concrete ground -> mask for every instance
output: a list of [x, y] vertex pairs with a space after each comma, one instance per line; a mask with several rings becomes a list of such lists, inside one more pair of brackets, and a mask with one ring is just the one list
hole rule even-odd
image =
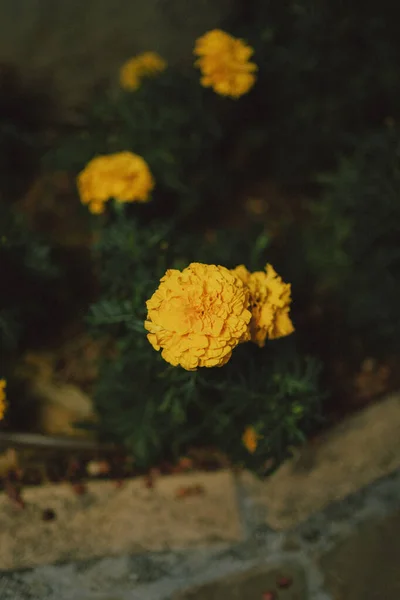
[[0, 599], [5, 600], [138, 600], [253, 600], [382, 600], [398, 600], [400, 596], [400, 470], [366, 489], [311, 517], [295, 529], [284, 532], [275, 532], [265, 526], [258, 526], [245, 541], [232, 544], [228, 543], [188, 550], [167, 550], [151, 553], [110, 557], [34, 568], [18, 572], [3, 572], [0, 579]]
[[[3, 506], [0, 533], [0, 600], [256, 600], [400, 600], [400, 453], [395, 445], [400, 443], [400, 400], [394, 396], [385, 403], [372, 407], [329, 434], [315, 451], [311, 463], [296, 457], [265, 482], [252, 481], [250, 474], [235, 476], [228, 473], [188, 475], [187, 480], [178, 479], [161, 482], [152, 500], [133, 482], [119, 498], [121, 512], [118, 537], [108, 533], [115, 521], [109, 516], [109, 527], [91, 531], [90, 524], [99, 526], [100, 516], [106, 520], [107, 501], [118, 511], [118, 496], [110, 492], [92, 496], [85, 509], [72, 495], [57, 505], [59, 519], [46, 525], [50, 533], [37, 529], [35, 557], [34, 527], [28, 528], [27, 514], [33, 523], [45, 503], [56, 497], [53, 490], [32, 492], [29, 511], [13, 515]], [[198, 486], [203, 477], [204, 493], [183, 500], [173, 492], [185, 483]], [[345, 440], [356, 440], [360, 441], [351, 454]], [[79, 536], [78, 524], [83, 528], [82, 510], [87, 518], [83, 536]], [[13, 522], [13, 544], [6, 531]], [[57, 545], [54, 540], [63, 536], [68, 538]], [[366, 482], [368, 464], [371, 480]], [[152, 526], [151, 505], [155, 511]], [[107, 553], [107, 538], [112, 545]], [[96, 554], [96, 540], [101, 551]], [[353, 491], [346, 493], [350, 484]]]

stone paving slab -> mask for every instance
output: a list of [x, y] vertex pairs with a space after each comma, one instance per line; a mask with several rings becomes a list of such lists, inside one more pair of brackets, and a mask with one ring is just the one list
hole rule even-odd
[[400, 464], [400, 394], [394, 394], [381, 402], [371, 406], [330, 430], [315, 444], [306, 445], [298, 455], [287, 461], [272, 475], [265, 481], [260, 481], [246, 471], [239, 476], [239, 483], [252, 504], [255, 522], [264, 522], [276, 530], [286, 530], [292, 528], [329, 505], [345, 498], [351, 494], [399, 468]]
[[[91, 511], [97, 505], [94, 491], [80, 498], [65, 490], [60, 515], [82, 515], [71, 519], [74, 545], [72, 553], [61, 537], [71, 541], [68, 519], [53, 532], [53, 538], [38, 528], [38, 519], [45, 504], [28, 502], [30, 512], [18, 512], [0, 496], [0, 556], [6, 556], [12, 542], [1, 545], [5, 540], [3, 532], [20, 518], [19, 528], [14, 529], [14, 536], [21, 536], [14, 548], [29, 547], [29, 559], [37, 552], [40, 566], [22, 571], [0, 571], [0, 600], [190, 600], [233, 600], [240, 600], [245, 593], [259, 594], [261, 586], [268, 585], [265, 594], [276, 594], [257, 600], [288, 600], [287, 593], [299, 593], [302, 600], [400, 600], [399, 580], [400, 568], [400, 467], [391, 472], [328, 504], [287, 529], [276, 530], [268, 524], [268, 504], [256, 505], [254, 492], [242, 485], [235, 489], [231, 474], [204, 474], [168, 477], [168, 482], [160, 481], [154, 490], [146, 489], [142, 481], [130, 482], [118, 498], [111, 482], [103, 482], [107, 487], [109, 498], [95, 518]], [[388, 435], [375, 450], [382, 453], [377, 457], [368, 454], [373, 474], [385, 472], [396, 442]], [[58, 553], [62, 564], [43, 564], [44, 549], [52, 545], [59, 551], [59, 542], [64, 552]], [[204, 485], [205, 494], [178, 499], [175, 494], [180, 487]], [[356, 438], [362, 423], [368, 440], [376, 442], [375, 433], [368, 432], [365, 415], [353, 421]], [[366, 466], [357, 452], [367, 452], [365, 445], [360, 441], [359, 447], [353, 447], [353, 461], [366, 474]], [[293, 585], [282, 589], [277, 586], [278, 576], [288, 577], [289, 566], [292, 570]], [[387, 403], [386, 419], [396, 425], [395, 403]], [[78, 544], [82, 545], [89, 560], [80, 561], [74, 558]], [[298, 472], [295, 467], [290, 474], [293, 495], [297, 493]], [[344, 444], [341, 459], [335, 454], [336, 462], [348, 465], [346, 453], [351, 446]], [[391, 432], [391, 426], [378, 421], [378, 429], [382, 436]], [[122, 535], [126, 549], [120, 552], [115, 549]], [[309, 493], [312, 498], [315, 480], [309, 476]], [[49, 532], [58, 520], [44, 524]], [[124, 502], [129, 506], [124, 517], [118, 514], [119, 508], [124, 515]], [[118, 526], [115, 538], [110, 534], [116, 522]], [[356, 473], [345, 469], [344, 474], [356, 478]], [[345, 427], [341, 430], [345, 440], [349, 430]], [[339, 470], [332, 469], [333, 482]], [[215, 521], [210, 523], [209, 514], [215, 515]], [[379, 414], [368, 409], [370, 417]], [[108, 540], [110, 547], [105, 549], [104, 540]], [[306, 588], [301, 587], [303, 575]]]
[[[63, 484], [26, 488], [23, 495], [27, 507], [23, 510], [16, 508], [4, 494], [0, 494], [0, 569], [17, 569], [59, 562], [88, 559], [94, 557], [177, 548], [188, 548], [199, 545], [221, 541], [233, 542], [241, 539], [242, 533], [234, 483], [231, 473], [226, 471], [215, 473], [201, 473], [160, 477], [151, 490], [146, 487], [142, 478], [126, 481], [121, 489], [117, 489], [112, 481], [89, 482], [86, 494], [80, 496], [74, 493], [72, 486]], [[53, 521], [43, 521], [43, 511], [50, 508], [56, 513]], [[185, 489], [200, 490], [197, 494], [180, 497], [178, 492]]]
[[283, 564], [279, 567], [263, 566], [254, 568], [243, 573], [233, 575], [220, 579], [197, 588], [181, 592], [173, 596], [171, 600], [277, 600], [278, 596], [280, 600], [309, 600], [305, 570], [296, 564]]
[[319, 567], [325, 576], [325, 587], [333, 599], [358, 600], [400, 600], [400, 509], [396, 514], [364, 523], [355, 530], [350, 537], [321, 558], [319, 562]]
[[[400, 557], [400, 469], [389, 476], [312, 516], [309, 520], [290, 531], [277, 532], [265, 526], [257, 528], [245, 541], [186, 549], [108, 557], [56, 565], [46, 565], [24, 571], [0, 573], [0, 600], [175, 600], [186, 591], [199, 594], [202, 589], [213, 594], [210, 584], [224, 578], [224, 594], [234, 582], [241, 581], [239, 588], [251, 591], [254, 580], [254, 572], [275, 573], [287, 577], [289, 568], [293, 568], [293, 581], [304, 573], [309, 600], [399, 600], [398, 590]], [[275, 575], [274, 586], [275, 600], [285, 600], [290, 589], [293, 594], [297, 587], [278, 589]], [[222, 596], [220, 600], [232, 600], [232, 596]]]

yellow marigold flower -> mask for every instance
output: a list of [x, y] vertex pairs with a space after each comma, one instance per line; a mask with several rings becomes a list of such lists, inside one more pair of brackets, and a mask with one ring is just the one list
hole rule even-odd
[[154, 186], [154, 181], [148, 165], [143, 158], [130, 152], [126, 151], [114, 154], [99, 156], [91, 160], [82, 172], [78, 175], [77, 182], [78, 189], [82, 203], [88, 205], [91, 212], [97, 214], [104, 212], [105, 203], [112, 197], [119, 203], [132, 202], [146, 202], [149, 198], [150, 193]]
[[217, 94], [237, 98], [248, 92], [254, 86], [256, 79], [255, 72], [257, 68], [256, 64], [248, 61], [255, 51], [243, 41], [234, 37], [223, 31], [216, 29], [205, 34], [195, 42], [194, 54], [199, 57], [195, 62], [195, 66], [199, 67], [202, 73], [201, 84], [205, 87], [211, 87]]
[[230, 359], [233, 349], [242, 341], [249, 338], [248, 327], [251, 317], [249, 306], [249, 291], [240, 278], [225, 267], [198, 263], [192, 263], [182, 271], [170, 268], [162, 278], [159, 287], [147, 303], [148, 313], [145, 328], [149, 331], [148, 340], [156, 351], [162, 349], [162, 357], [173, 366], [181, 366], [187, 370], [195, 370], [199, 367], [223, 366]]
[[253, 454], [256, 450], [258, 445], [258, 441], [263, 437], [255, 431], [253, 426], [247, 426], [243, 434], [242, 439], [243, 444], [249, 453]]
[[251, 340], [259, 345], [259, 347], [263, 347], [267, 338], [274, 339], [286, 336], [293, 332], [294, 328], [289, 315], [291, 299], [291, 288], [290, 284], [285, 284], [275, 271], [271, 265], [267, 263], [266, 268], [266, 272], [261, 271], [250, 273], [243, 264], [232, 271], [249, 287], [252, 315], [250, 330]]
[[6, 409], [6, 395], [5, 391], [6, 387], [6, 382], [4, 379], [0, 379], [0, 422], [4, 417], [4, 416]]
[[155, 76], [165, 70], [167, 66], [167, 64], [165, 60], [155, 52], [145, 52], [130, 59], [124, 63], [120, 70], [120, 83], [122, 88], [128, 91], [136, 91], [140, 86], [143, 78]]

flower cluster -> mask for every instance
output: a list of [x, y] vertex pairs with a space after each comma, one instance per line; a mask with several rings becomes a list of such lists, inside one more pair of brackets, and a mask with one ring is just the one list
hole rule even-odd
[[6, 409], [6, 395], [5, 391], [6, 387], [6, 382], [4, 379], [0, 379], [0, 422], [4, 417], [4, 416]]
[[159, 287], [147, 303], [148, 314], [145, 327], [149, 333], [147, 337], [155, 350], [162, 350], [162, 356], [166, 361], [175, 366], [179, 365], [188, 370], [195, 370], [199, 367], [223, 366], [230, 358], [233, 350], [240, 342], [248, 339], [248, 328], [251, 317], [249, 309], [249, 292], [239, 277], [226, 268], [221, 266], [192, 263], [182, 271], [172, 269], [167, 271], [160, 283]]
[[195, 66], [199, 67], [202, 73], [201, 84], [205, 87], [211, 87], [217, 94], [234, 98], [238, 98], [248, 92], [253, 86], [256, 80], [255, 73], [257, 65], [249, 60], [254, 53], [253, 49], [241, 40], [234, 37], [223, 31], [217, 29], [208, 32], [197, 40], [194, 49], [194, 54], [199, 57], [195, 62]]
[[266, 272], [249, 273], [243, 265], [230, 271], [222, 266], [193, 263], [181, 272], [173, 269], [167, 271], [160, 283], [159, 287], [147, 303], [148, 313], [145, 328], [149, 333], [147, 337], [155, 350], [162, 350], [162, 356], [166, 361], [175, 366], [179, 365], [188, 370], [195, 370], [199, 367], [223, 366], [230, 359], [233, 349], [240, 343], [252, 340], [261, 347], [265, 345], [266, 338], [274, 339], [288, 335], [294, 331], [289, 315], [290, 295], [290, 285], [283, 282], [270, 265], [266, 266]]
[[251, 340], [256, 343], [260, 348], [264, 346], [267, 338], [274, 339], [286, 336], [293, 332], [294, 328], [289, 315], [291, 300], [291, 288], [290, 284], [285, 284], [275, 271], [271, 265], [267, 263], [265, 271], [249, 272], [244, 265], [237, 266], [233, 271], [243, 282], [248, 288], [250, 293], [252, 317], [250, 325], [250, 330]]
[[78, 189], [82, 203], [88, 205], [90, 211], [94, 214], [104, 213], [105, 203], [113, 197], [118, 203], [135, 202], [146, 202], [154, 186], [154, 181], [148, 165], [143, 158], [130, 152], [126, 151], [114, 154], [99, 156], [91, 160], [82, 172], [78, 175], [77, 182]]
[[122, 88], [128, 91], [136, 91], [140, 86], [144, 78], [155, 76], [165, 70], [167, 66], [167, 64], [165, 60], [155, 52], [145, 52], [130, 59], [124, 63], [120, 70], [120, 83]]

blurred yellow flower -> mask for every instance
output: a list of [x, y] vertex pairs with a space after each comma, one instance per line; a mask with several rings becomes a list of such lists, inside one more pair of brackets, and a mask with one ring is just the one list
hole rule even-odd
[[249, 453], [253, 454], [256, 450], [258, 445], [258, 441], [263, 437], [256, 432], [253, 426], [248, 426], [245, 430], [242, 437], [242, 442], [245, 447]]
[[182, 271], [174, 269], [168, 270], [160, 282], [159, 287], [147, 303], [148, 315], [144, 326], [148, 332], [148, 340], [156, 351], [162, 349], [162, 357], [173, 366], [181, 366], [187, 370], [195, 370], [199, 367], [223, 366], [230, 359], [233, 349], [242, 341], [249, 339], [248, 327], [251, 317], [249, 309], [249, 293], [240, 278], [223, 266], [210, 265], [198, 263], [192, 263]]
[[146, 202], [149, 198], [150, 193], [154, 186], [154, 181], [148, 165], [143, 158], [130, 152], [126, 151], [114, 154], [99, 156], [91, 160], [82, 172], [78, 175], [77, 182], [78, 189], [82, 203], [88, 205], [90, 212], [97, 214], [104, 212], [105, 203], [112, 198], [121, 203], [130, 202]]
[[0, 422], [4, 417], [5, 412], [6, 410], [6, 391], [5, 393], [6, 386], [6, 382], [4, 379], [0, 379]]
[[165, 60], [155, 52], [148, 51], [138, 55], [126, 61], [120, 69], [120, 83], [122, 88], [128, 91], [136, 91], [140, 86], [143, 78], [151, 77], [155, 76], [163, 71], [167, 68], [167, 64]]
[[199, 57], [194, 64], [201, 69], [201, 86], [210, 87], [217, 93], [223, 96], [237, 98], [248, 92], [255, 85], [257, 65], [249, 60], [255, 51], [242, 40], [236, 38], [221, 30], [215, 29], [197, 39], [194, 50], [194, 54]]
[[294, 328], [289, 315], [291, 299], [291, 288], [290, 284], [285, 284], [275, 271], [271, 265], [267, 263], [266, 268], [266, 272], [261, 271], [250, 273], [243, 264], [232, 271], [249, 287], [252, 316], [250, 327], [251, 341], [257, 343], [259, 347], [264, 347], [267, 338], [274, 339], [286, 336], [293, 332]]

